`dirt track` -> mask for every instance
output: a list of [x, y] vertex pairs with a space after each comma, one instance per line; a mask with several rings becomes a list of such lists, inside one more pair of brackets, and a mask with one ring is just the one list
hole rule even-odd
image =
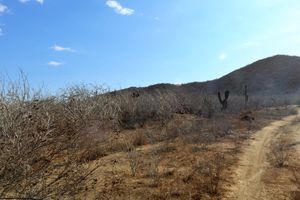
[[[254, 136], [249, 140], [251, 140], [247, 146], [243, 148], [239, 163], [237, 167], [234, 171], [233, 183], [230, 188], [226, 199], [249, 200], [256, 200], [279, 199], [289, 199], [278, 195], [274, 197], [274, 192], [270, 192], [274, 189], [270, 189], [270, 185], [266, 186], [266, 181], [264, 176], [269, 173], [270, 176], [270, 165], [267, 156], [269, 151], [271, 140], [277, 136], [280, 132], [280, 127], [285, 127], [289, 128], [291, 124], [300, 114], [292, 116], [286, 117], [281, 120], [276, 121], [254, 134]], [[295, 137], [300, 137], [300, 133], [296, 133], [300, 128], [300, 124], [298, 128], [293, 127]], [[273, 176], [277, 176], [274, 173]]]

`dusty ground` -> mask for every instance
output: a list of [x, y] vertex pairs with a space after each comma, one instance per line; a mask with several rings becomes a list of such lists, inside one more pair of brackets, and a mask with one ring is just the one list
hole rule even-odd
[[272, 142], [280, 137], [284, 137], [290, 140], [292, 149], [288, 150], [292, 152], [290, 157], [290, 162], [299, 162], [300, 150], [300, 126], [299, 119], [300, 115], [298, 112], [298, 115], [286, 117], [280, 120], [274, 122], [254, 134], [246, 143], [242, 150], [237, 167], [233, 169], [233, 184], [229, 187], [226, 199], [251, 200], [264, 200], [271, 199], [269, 200], [280, 199], [298, 199], [297, 197], [293, 197], [294, 191], [296, 190], [296, 186], [291, 182], [292, 176], [289, 166], [287, 166], [280, 168], [274, 166], [270, 161], [270, 149], [273, 143]]
[[[100, 167], [89, 177], [89, 182], [86, 186], [84, 195], [80, 195], [77, 199], [130, 199], [134, 200], [139, 199], [145, 200], [172, 199], [192, 200], [205, 199], [236, 199], [241, 200], [254, 199], [293, 199], [294, 192], [298, 190], [292, 180], [293, 176], [289, 166], [280, 168], [273, 165], [270, 160], [270, 151], [272, 142], [283, 136], [290, 139], [290, 150], [293, 162], [300, 163], [296, 155], [300, 155], [300, 122], [300, 114], [296, 115], [287, 108], [273, 109], [254, 112], [251, 114], [256, 120], [249, 122], [241, 120], [240, 116], [233, 116], [229, 118], [220, 117], [213, 119], [201, 119], [188, 115], [179, 115], [168, 125], [163, 130], [151, 127], [125, 131], [104, 143], [108, 153], [87, 163]], [[140, 138], [142, 145], [124, 150], [130, 143], [130, 139], [136, 136]], [[136, 168], [136, 174], [133, 175], [131, 166]], [[102, 142], [99, 147], [100, 153], [103, 149]], [[212, 142], [205, 142], [205, 139], [209, 140], [213, 136]], [[116, 152], [110, 152], [113, 148]]]

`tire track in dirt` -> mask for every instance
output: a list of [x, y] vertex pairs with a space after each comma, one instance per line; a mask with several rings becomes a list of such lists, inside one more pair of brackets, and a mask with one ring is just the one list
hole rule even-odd
[[268, 194], [265, 189], [265, 186], [262, 180], [262, 176], [267, 169], [268, 165], [267, 155], [269, 150], [270, 143], [273, 137], [275, 137], [278, 132], [280, 127], [289, 125], [299, 115], [289, 116], [282, 119], [274, 122], [254, 134], [249, 143], [243, 150], [237, 167], [235, 171], [233, 179], [234, 183], [230, 186], [228, 194], [225, 199], [248, 200], [265, 200], [269, 199]]

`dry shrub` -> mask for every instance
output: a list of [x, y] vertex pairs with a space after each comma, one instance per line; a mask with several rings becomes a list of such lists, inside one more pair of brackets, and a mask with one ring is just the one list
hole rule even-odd
[[285, 139], [282, 137], [279, 138], [271, 143], [270, 158], [274, 166], [279, 167], [284, 167], [288, 164], [290, 156], [289, 153], [289, 140]]
[[213, 97], [208, 95], [203, 94], [203, 98], [201, 104], [202, 104], [201, 107], [202, 114], [203, 116], [208, 118], [212, 118], [216, 112], [217, 109], [216, 106], [217, 105], [216, 102], [213, 101]]
[[127, 155], [130, 166], [132, 176], [136, 176], [137, 173], [141, 165], [141, 154], [135, 149], [134, 148], [130, 149], [127, 153]]
[[297, 186], [298, 190], [300, 190], [300, 166], [295, 166], [291, 167], [291, 168], [293, 175], [293, 180], [292, 178], [293, 183]]
[[0, 97], [0, 141], [1, 145], [0, 152], [0, 196], [10, 198], [18, 197], [31, 198], [51, 198], [57, 196], [62, 197], [71, 197], [83, 191], [83, 187], [87, 176], [91, 174], [94, 170], [85, 167], [77, 163], [80, 146], [80, 129], [84, 126], [83, 117], [77, 114], [71, 117], [75, 120], [70, 120], [69, 115], [64, 112], [64, 103], [58, 99], [53, 97], [43, 97], [40, 91], [32, 91], [25, 76], [22, 72], [19, 81], [11, 81], [7, 85], [3, 81]]
[[[297, 115], [298, 113], [297, 109], [293, 108], [294, 109], [289, 109], [289, 114], [292, 115]], [[287, 107], [287, 109], [288, 109], [288, 108]]]
[[104, 140], [103, 145], [104, 145], [107, 152], [111, 153], [115, 152], [126, 151], [129, 141], [128, 137], [124, 134], [120, 133], [118, 134], [114, 133], [110, 133]]
[[239, 113], [243, 110], [245, 109], [244, 96], [240, 95], [242, 96], [232, 95], [233, 96], [229, 97], [228, 104], [228, 108], [227, 112], [232, 113]]
[[[185, 96], [184, 98], [173, 91], [167, 91], [155, 90], [148, 93], [133, 94], [130, 90], [126, 91], [112, 92], [102, 86], [78, 85], [65, 89], [58, 95], [54, 97], [44, 96], [41, 91], [32, 91], [25, 76], [22, 72], [19, 80], [1, 84], [0, 99], [0, 197], [8, 197], [53, 198], [57, 196], [61, 198], [71, 198], [84, 190], [85, 180], [96, 168], [91, 169], [88, 165], [82, 165], [82, 162], [87, 162], [117, 151], [126, 151], [132, 175], [136, 176], [141, 164], [141, 155], [134, 147], [163, 140], [169, 142], [179, 137], [184, 138], [190, 137], [193, 142], [204, 148], [216, 139], [230, 134], [231, 126], [225, 123], [225, 115], [239, 111], [243, 102], [240, 97], [232, 98], [229, 104], [229, 110], [225, 113], [219, 114], [217, 110], [218, 104], [216, 96], [205, 94]], [[204, 179], [203, 186], [207, 193], [218, 194], [219, 183], [223, 166], [222, 161], [222, 156], [217, 156], [209, 160], [203, 161], [203, 165], [199, 166], [197, 172]], [[106, 135], [99, 143], [90, 142], [88, 148], [86, 144], [86, 131], [93, 121], [98, 121], [107, 126], [111, 135]], [[178, 124], [172, 129], [167, 129], [167, 123], [178, 110], [183, 114], [196, 114], [198, 119], [206, 119], [210, 123], [204, 123], [196, 121]], [[174, 147], [167, 145], [158, 151], [150, 155], [148, 172], [151, 177], [158, 177], [158, 167], [160, 163], [159, 153], [174, 151]], [[161, 129], [155, 133], [150, 131], [133, 135], [123, 134], [122, 129], [145, 127], [145, 123], [152, 121], [161, 124]], [[284, 165], [286, 156], [276, 153], [275, 159]], [[211, 125], [211, 117], [215, 122], [212, 127], [204, 130], [204, 126]], [[259, 106], [249, 101], [249, 107]], [[274, 150], [281, 153], [283, 148], [279, 147]], [[260, 99], [260, 105], [268, 105]], [[273, 111], [278, 115], [283, 112]], [[91, 138], [97, 140], [100, 138]]]
[[197, 152], [206, 151], [207, 149], [207, 145], [204, 143], [202, 143], [201, 146], [192, 146], [191, 148], [191, 152], [196, 153]]
[[169, 128], [164, 136], [164, 140], [167, 141], [172, 141], [179, 137], [182, 137], [180, 138], [187, 136], [187, 135], [192, 133], [194, 128], [195, 128], [193, 123], [189, 121], [181, 121], [179, 125], [179, 123], [174, 125], [173, 127]]
[[199, 175], [198, 179], [198, 189], [204, 193], [206, 193], [215, 196], [220, 195], [220, 183], [222, 179], [222, 172], [226, 166], [225, 161], [224, 155], [220, 153], [216, 153], [218, 154], [211, 156], [211, 157], [199, 160], [198, 164], [195, 167], [195, 175]]
[[81, 147], [86, 149], [81, 153], [79, 160], [78, 158], [79, 163], [80, 162], [87, 163], [91, 161], [93, 161], [106, 156], [108, 155], [107, 148], [106, 150], [105, 145], [97, 143], [93, 143], [88, 146]]
[[132, 142], [133, 146], [138, 147], [138, 146], [142, 146], [148, 144], [148, 139], [146, 135], [145, 136], [144, 132], [138, 132], [132, 135]]
[[237, 133], [238, 134], [236, 134], [232, 136], [233, 144], [233, 151], [234, 153], [238, 153], [240, 152], [240, 148], [242, 139], [241, 135]]
[[147, 121], [157, 121], [161, 122], [162, 126], [165, 125], [166, 121], [172, 118], [174, 111], [175, 113], [175, 108], [177, 99], [175, 94], [171, 93], [162, 93], [158, 91], [151, 93], [142, 93], [137, 97], [135, 96], [133, 97], [131, 92], [127, 91], [126, 92], [122, 92], [117, 96], [121, 99], [120, 110], [118, 117], [119, 124], [121, 128], [126, 129], [132, 129], [137, 127], [143, 127]]
[[150, 153], [149, 157], [147, 158], [146, 165], [147, 165], [146, 172], [148, 177], [152, 178], [155, 183], [157, 183], [159, 176], [159, 168], [158, 168], [161, 161], [160, 153], [159, 153], [158, 149], [154, 148]]
[[63, 90], [59, 96], [59, 100], [61, 103], [64, 112], [69, 121], [76, 123], [80, 123], [86, 125], [90, 120], [97, 119], [103, 120], [106, 119], [112, 119], [116, 118], [119, 111], [120, 110], [117, 99], [113, 98], [108, 95], [104, 95], [108, 90], [101, 86], [89, 85], [76, 85]]
[[161, 154], [165, 153], [174, 152], [176, 149], [176, 145], [173, 144], [167, 141], [166, 141], [162, 143], [157, 147], [155, 148], [156, 154]]
[[214, 132], [214, 135], [216, 139], [218, 138], [222, 138], [224, 137], [232, 134], [232, 126], [230, 120], [226, 120], [225, 117], [222, 116], [221, 118], [217, 118], [214, 125], [215, 127], [213, 128]]
[[291, 178], [292, 183], [294, 183], [297, 188], [297, 190], [296, 191], [292, 191], [291, 194], [291, 195], [294, 200], [298, 200], [300, 197], [300, 166], [296, 164], [295, 165], [290, 167], [292, 174], [292, 180]]

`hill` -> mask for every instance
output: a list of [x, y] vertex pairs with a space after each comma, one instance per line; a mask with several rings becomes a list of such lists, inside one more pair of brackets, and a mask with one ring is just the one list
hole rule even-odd
[[199, 94], [203, 92], [207, 92], [211, 94], [215, 94], [219, 91], [229, 90], [233, 94], [243, 94], [245, 85], [247, 85], [249, 92], [253, 95], [278, 95], [295, 94], [300, 91], [300, 57], [295, 56], [277, 55], [275, 56], [266, 58], [255, 62], [232, 72], [218, 79], [205, 82], [194, 82], [181, 85], [165, 84], [158, 84], [142, 88], [135, 88], [133, 87], [125, 90], [137, 90], [141, 92], [152, 92], [156, 91], [165, 92], [171, 91], [182, 94]]

